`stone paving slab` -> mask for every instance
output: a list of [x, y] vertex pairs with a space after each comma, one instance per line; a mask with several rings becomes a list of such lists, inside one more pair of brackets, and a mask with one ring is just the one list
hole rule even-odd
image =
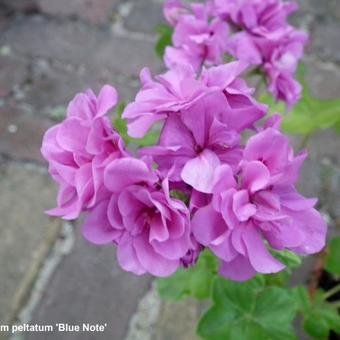
[[51, 221], [43, 212], [48, 208], [53, 207], [55, 198], [55, 190], [45, 170], [38, 170], [34, 167], [20, 163], [0, 162], [0, 169], [0, 255], [0, 324], [12, 321], [25, 299], [29, 290], [48, 251], [49, 247], [56, 237], [60, 226], [59, 221]]
[[128, 331], [124, 340], [170, 340], [174, 339], [185, 340], [198, 340], [196, 333], [197, 323], [200, 315], [209, 305], [205, 302], [201, 302], [191, 299], [184, 299], [177, 302], [162, 300], [158, 294], [156, 281], [154, 281], [151, 288], [139, 302], [137, 309], [131, 319]]
[[[147, 276], [140, 277], [127, 273], [120, 269], [116, 261], [114, 248], [110, 246], [104, 247], [93, 246], [84, 240], [80, 234], [80, 226], [76, 230], [77, 239], [73, 250], [69, 256], [65, 258], [51, 280], [32, 318], [32, 323], [47, 324], [54, 324], [58, 322], [67, 322], [71, 324], [80, 324], [84, 322], [97, 323], [108, 323], [105, 333], [56, 333], [47, 335], [49, 340], [59, 339], [66, 340], [91, 340], [104, 339], [123, 340], [128, 328], [130, 316], [135, 312], [139, 300], [147, 291], [150, 287], [151, 278]], [[34, 340], [47, 339], [45, 334], [35, 334], [27, 335], [26, 340]]]
[[196, 301], [188, 299], [178, 302], [163, 302], [159, 317], [152, 332], [152, 340], [199, 340], [200, 338], [196, 334], [197, 323], [200, 317], [200, 304]]

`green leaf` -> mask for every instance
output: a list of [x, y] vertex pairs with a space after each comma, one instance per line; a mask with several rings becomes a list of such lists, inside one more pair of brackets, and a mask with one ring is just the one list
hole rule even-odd
[[160, 59], [163, 59], [166, 47], [172, 45], [172, 40], [173, 28], [167, 25], [163, 24], [156, 27], [156, 32], [159, 33], [159, 37], [157, 42], [155, 46], [155, 51], [157, 55]]
[[301, 257], [294, 253], [287, 250], [278, 251], [272, 249], [271, 252], [272, 252], [274, 257], [276, 257], [279, 261], [283, 263], [290, 269], [296, 268], [302, 264], [302, 260]]
[[157, 129], [152, 130], [144, 137], [140, 139], [133, 138], [128, 135], [127, 130], [127, 121], [121, 117], [126, 105], [123, 101], [117, 106], [116, 113], [116, 117], [113, 122], [114, 126], [119, 133], [120, 135], [123, 139], [126, 145], [132, 143], [138, 146], [139, 147], [143, 147], [150, 146], [156, 144], [159, 138], [160, 132], [160, 130], [156, 128]]
[[205, 250], [200, 256], [197, 263], [194, 267], [187, 269], [180, 268], [173, 276], [166, 278], [161, 278], [157, 280], [157, 284], [159, 293], [162, 298], [172, 300], [178, 300], [190, 296], [200, 299], [205, 299], [210, 297], [212, 282], [217, 272], [218, 260], [212, 253], [207, 250]]
[[293, 327], [292, 323], [297, 311], [297, 306], [290, 290], [277, 287], [265, 287], [261, 281], [256, 279], [243, 283], [233, 282], [220, 278], [214, 280], [213, 293], [213, 306], [203, 316], [199, 323], [197, 333], [205, 339], [214, 340], [232, 340], [236, 339], [267, 340], [281, 340], [295, 339]]
[[308, 309], [311, 305], [310, 298], [309, 294], [305, 286], [299, 286], [293, 289], [293, 293], [295, 297], [295, 299], [298, 304], [298, 306], [299, 310], [303, 312], [303, 311]]
[[304, 322], [304, 328], [307, 333], [316, 339], [328, 339], [329, 334], [331, 330], [340, 333], [340, 316], [337, 310], [330, 305], [325, 303], [325, 304], [321, 306], [317, 306], [309, 310], [305, 313]]
[[326, 259], [326, 264], [325, 266], [326, 270], [333, 274], [333, 275], [340, 276], [340, 237], [336, 237], [338, 238], [334, 238], [330, 241], [329, 248], [329, 252]]
[[316, 339], [327, 339], [331, 330], [340, 333], [340, 316], [336, 308], [332, 306], [332, 304], [325, 301], [323, 295], [325, 294], [321, 290], [317, 291], [312, 302], [308, 290], [304, 287], [301, 286], [294, 289], [294, 293], [295, 299], [299, 306], [299, 309], [302, 314], [304, 318], [303, 323], [304, 330], [311, 336]]
[[306, 89], [304, 96], [291, 112], [284, 117], [282, 127], [287, 133], [298, 134], [311, 134], [320, 129], [325, 129], [334, 126], [340, 122], [340, 100], [322, 100], [314, 98], [312, 96], [306, 85]]

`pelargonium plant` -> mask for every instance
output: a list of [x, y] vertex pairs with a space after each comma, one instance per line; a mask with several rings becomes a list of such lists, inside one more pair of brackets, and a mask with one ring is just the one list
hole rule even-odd
[[[288, 23], [287, 17], [298, 8], [295, 3], [276, 0], [219, 0], [188, 4], [177, 0], [168, 0], [164, 6], [165, 17], [171, 28], [171, 46], [161, 46], [167, 71], [154, 77], [147, 67], [140, 72], [141, 87], [134, 101], [125, 106], [121, 115], [112, 122], [108, 113], [118, 105], [118, 94], [114, 87], [105, 84], [97, 96], [90, 90], [76, 95], [69, 105], [66, 119], [48, 130], [43, 139], [42, 154], [49, 163], [50, 174], [59, 187], [56, 207], [47, 213], [69, 220], [77, 219], [82, 212], [86, 215], [82, 235], [96, 245], [111, 245], [117, 248], [117, 261], [124, 270], [139, 275], [147, 273], [162, 278], [159, 282], [160, 294], [175, 299], [186, 295], [213, 299], [213, 307], [203, 316], [198, 328], [198, 334], [207, 339], [294, 339], [292, 321], [299, 309], [296, 302], [306, 296], [302, 288], [290, 291], [274, 273], [287, 273], [303, 256], [318, 253], [325, 247], [327, 228], [325, 220], [316, 209], [317, 199], [305, 197], [295, 188], [308, 151], [294, 152], [289, 139], [281, 130], [282, 115], [273, 112], [255, 96], [258, 92], [247, 83], [250, 74], [258, 74], [275, 100], [284, 102], [289, 112], [302, 96], [302, 87], [295, 76], [308, 36]], [[327, 307], [330, 326], [325, 331], [339, 330], [335, 310]], [[131, 152], [128, 147], [132, 139], [140, 148]], [[151, 135], [157, 137], [152, 145], [143, 142]]]

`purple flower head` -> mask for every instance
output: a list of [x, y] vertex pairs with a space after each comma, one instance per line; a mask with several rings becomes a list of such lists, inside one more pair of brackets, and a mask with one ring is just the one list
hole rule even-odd
[[252, 128], [254, 123], [264, 115], [265, 111], [263, 107], [256, 105], [249, 96], [238, 94], [234, 97], [220, 91], [211, 93], [197, 101], [193, 105], [179, 113], [172, 113], [167, 119], [163, 128], [158, 145], [143, 149], [142, 154], [151, 155], [159, 166], [159, 170], [165, 175], [171, 170], [169, 177], [172, 181], [183, 181], [198, 191], [205, 193], [211, 193], [215, 168], [221, 164], [226, 163], [236, 170], [243, 154], [240, 145], [240, 133], [247, 128]]
[[281, 100], [287, 103], [288, 108], [292, 106], [299, 100], [301, 93], [301, 86], [295, 78], [295, 73], [299, 62], [303, 55], [303, 49], [308, 40], [308, 36], [303, 32], [289, 29], [283, 37], [278, 41], [273, 41], [262, 38], [257, 38], [246, 32], [241, 32], [236, 34], [228, 41], [227, 46], [228, 52], [238, 59], [253, 65], [258, 65], [262, 69], [266, 76], [268, 84], [268, 89], [273, 95], [276, 100]]
[[229, 163], [235, 170], [242, 156], [242, 150], [240, 146], [240, 133], [248, 128], [252, 128], [254, 123], [265, 115], [266, 107], [255, 102], [251, 96], [252, 90], [248, 88], [244, 82], [237, 78], [240, 68], [240, 63], [234, 62], [203, 71], [198, 93], [190, 102], [187, 101], [182, 105], [176, 107], [178, 111], [169, 113], [162, 130], [158, 145], [142, 150], [141, 154], [152, 156], [155, 162], [159, 165], [159, 169], [164, 176], [171, 170], [170, 181], [183, 181], [198, 191], [205, 193], [211, 193], [213, 176], [215, 168], [222, 163]]
[[57, 203], [57, 208], [49, 211], [49, 215], [60, 216], [66, 219], [73, 219], [78, 217], [81, 211], [92, 208], [102, 196], [105, 196], [106, 191], [103, 185], [103, 173], [105, 165], [111, 160], [126, 154], [122, 140], [112, 128], [106, 113], [117, 104], [117, 93], [114, 88], [107, 85], [102, 88], [97, 98], [90, 89], [85, 93], [78, 94], [69, 105], [66, 120], [48, 130], [44, 137], [41, 150], [44, 157], [49, 163], [49, 171], [54, 180], [58, 183], [59, 189]]
[[134, 101], [128, 105], [123, 113], [123, 118], [128, 119], [128, 132], [130, 136], [137, 138], [143, 137], [147, 132], [151, 126], [157, 122], [166, 118], [169, 112], [176, 112], [190, 105], [195, 101], [207, 93], [209, 89], [201, 80], [196, 78], [196, 74], [190, 66], [184, 66], [169, 71], [164, 74], [158, 76], [153, 80], [148, 69], [143, 69], [140, 76], [142, 87]]
[[273, 34], [277, 35], [281, 30], [285, 31], [287, 24], [287, 16], [298, 9], [297, 3], [275, 0], [232, 0], [228, 1], [222, 0], [215, 0], [215, 4], [216, 12], [222, 17], [233, 23], [237, 28], [241, 27], [252, 34], [259, 36], [271, 37]]
[[289, 109], [299, 100], [301, 93], [301, 86], [294, 78], [296, 69], [299, 61], [302, 57], [304, 47], [309, 37], [303, 32], [294, 29], [287, 21], [287, 17], [297, 9], [297, 4], [290, 2], [285, 2], [277, 0], [235, 0], [229, 1], [219, 0], [215, 0], [215, 8], [220, 17], [225, 19], [233, 24], [236, 32], [226, 43], [226, 48], [228, 52], [237, 59], [253, 65], [258, 65], [266, 75], [268, 85], [268, 89], [273, 95], [276, 100], [280, 100], [285, 101]]
[[203, 65], [213, 65], [220, 64], [223, 60], [223, 55], [225, 52], [225, 43], [228, 37], [228, 25], [217, 17], [213, 15], [213, 5], [210, 1], [204, 4], [198, 3], [194, 3], [186, 7], [178, 2], [171, 1], [165, 5], [164, 13], [170, 24], [174, 25], [173, 42], [173, 47], [168, 47], [165, 52], [164, 62], [170, 68], [180, 65], [191, 65], [196, 71]]
[[119, 263], [124, 270], [140, 275], [147, 272], [157, 276], [167, 276], [173, 274], [180, 265], [182, 260], [193, 247], [190, 235], [190, 227], [189, 212], [184, 203], [176, 199], [170, 198], [168, 182], [165, 178], [160, 184], [159, 176], [141, 160], [127, 157], [113, 161], [106, 167], [104, 179], [105, 185], [111, 193], [110, 197], [97, 205], [90, 213], [85, 223], [84, 232], [85, 238], [94, 243], [99, 244], [115, 243], [118, 248], [117, 256]]
[[294, 75], [289, 72], [285, 71], [281, 71], [277, 69], [270, 64], [266, 64], [265, 70], [267, 74], [268, 83], [268, 91], [273, 95], [276, 100], [280, 100], [286, 102], [288, 109], [292, 107], [295, 103], [297, 103], [301, 96], [302, 89], [301, 85], [294, 77]]
[[291, 31], [284, 39], [281, 44], [268, 48], [266, 52], [267, 58], [264, 67], [268, 81], [268, 89], [273, 95], [276, 100], [281, 100], [287, 103], [288, 107], [293, 106], [300, 98], [302, 88], [298, 81], [293, 78], [296, 71], [299, 61], [302, 57], [304, 47], [308, 40], [308, 36], [303, 32], [295, 31]]
[[313, 208], [316, 203], [316, 199], [307, 199], [296, 192], [294, 185], [297, 181], [300, 168], [307, 154], [303, 153], [295, 157], [287, 139], [277, 129], [269, 128], [249, 139], [245, 148], [240, 170], [236, 177], [228, 165], [222, 165], [216, 170], [214, 183], [212, 203], [198, 210], [192, 221], [193, 232], [198, 242], [210, 248], [222, 261], [220, 269], [220, 274], [229, 278], [240, 281], [249, 279], [257, 273], [274, 273], [283, 269], [284, 265], [274, 258], [268, 251], [265, 241], [274, 249], [281, 250], [286, 249], [301, 254], [311, 254], [319, 251], [325, 246], [326, 225], [319, 213]]
[[189, 13], [189, 8], [179, 0], [167, 0], [164, 5], [163, 12], [165, 18], [171, 26], [175, 26], [182, 15], [185, 15]]
[[253, 36], [246, 32], [242, 31], [230, 37], [230, 38], [226, 43], [226, 48], [229, 53], [238, 60], [248, 63], [250, 65], [262, 65], [263, 61], [263, 56], [260, 48], [257, 46], [256, 41]]
[[165, 120], [171, 113], [178, 112], [185, 110], [209, 93], [216, 92], [224, 93], [231, 107], [250, 111], [254, 108], [254, 112], [266, 110], [263, 106], [258, 105], [251, 97], [253, 90], [247, 87], [244, 81], [238, 77], [247, 65], [236, 61], [216, 67], [212, 67], [203, 71], [198, 78], [192, 68], [188, 66], [179, 67], [169, 71], [153, 80], [148, 70], [144, 69], [141, 74], [142, 88], [137, 95], [134, 102], [128, 105], [123, 113], [123, 118], [128, 119], [128, 132], [130, 136], [137, 138], [143, 137], [153, 124], [159, 121]]

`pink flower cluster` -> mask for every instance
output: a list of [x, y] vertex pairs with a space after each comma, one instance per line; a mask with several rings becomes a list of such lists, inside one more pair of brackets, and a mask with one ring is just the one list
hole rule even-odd
[[123, 142], [118, 134], [113, 129], [106, 113], [117, 104], [117, 93], [115, 89], [109, 86], [104, 86], [97, 98], [91, 90], [77, 95], [69, 105], [67, 112], [67, 118], [61, 123], [48, 130], [44, 137], [41, 151], [43, 156], [49, 163], [49, 171], [52, 177], [59, 185], [58, 200], [58, 207], [48, 212], [54, 216], [61, 216], [66, 219], [76, 219], [81, 212], [93, 208], [99, 200], [109, 194], [103, 184], [103, 170], [110, 161], [127, 155]]
[[[268, 128], [250, 138], [244, 149], [239, 171], [235, 174], [229, 165], [223, 164], [216, 170], [212, 192], [212, 199], [210, 203], [197, 211], [192, 221], [192, 229], [197, 241], [211, 249], [222, 261], [220, 271], [221, 275], [237, 280], [247, 280], [257, 273], [274, 273], [284, 269], [283, 264], [273, 257], [266, 247], [264, 240], [274, 249], [279, 250], [287, 249], [299, 254], [308, 254], [317, 252], [324, 246], [325, 224], [319, 213], [313, 208], [316, 203], [316, 199], [306, 199], [296, 192], [295, 186], [301, 165], [306, 156], [306, 152], [295, 157], [286, 137], [274, 128]], [[205, 228], [209, 224], [210, 228]]]
[[[271, 249], [280, 251], [286, 249], [301, 255], [316, 253], [324, 247], [327, 227], [322, 217], [315, 209], [316, 200], [303, 198], [295, 188], [306, 152], [295, 155], [288, 139], [280, 131], [280, 120], [277, 115], [265, 120], [268, 109], [253, 98], [254, 91], [241, 77], [248, 62], [237, 61], [194, 71], [195, 61], [189, 63], [179, 63], [164, 74], [152, 77], [148, 69], [143, 69], [140, 75], [142, 86], [133, 102], [126, 106], [122, 116], [128, 121], [128, 134], [135, 138], [142, 138], [156, 125], [161, 125], [160, 137], [156, 145], [140, 149], [136, 158], [126, 149], [121, 137], [112, 126], [108, 113], [117, 103], [117, 91], [109, 85], [104, 86], [97, 97], [91, 90], [78, 94], [69, 105], [66, 119], [46, 132], [42, 147], [42, 154], [49, 163], [49, 172], [59, 187], [57, 207], [48, 213], [66, 219], [76, 219], [82, 211], [87, 214], [82, 234], [88, 241], [99, 245], [110, 244], [117, 247], [117, 260], [124, 270], [140, 275], [146, 273], [162, 277], [171, 275], [180, 267], [194, 266], [203, 248], [209, 248], [221, 261], [220, 274], [234, 280], [246, 280], [258, 273], [276, 273], [285, 267], [270, 253]], [[174, 1], [166, 4], [166, 14], [169, 21], [175, 24], [179, 32], [190, 32], [190, 38], [178, 44], [190, 52], [202, 51], [200, 63], [211, 58], [211, 63], [218, 63], [220, 35], [212, 44], [209, 40], [216, 27], [227, 29], [223, 20], [209, 18], [214, 4], [193, 4], [188, 8]], [[275, 3], [269, 14], [261, 16], [261, 21], [252, 11], [253, 1], [243, 1], [250, 6], [248, 12], [235, 0], [225, 7], [218, 1], [221, 17], [233, 18], [235, 25], [244, 25], [256, 31], [274, 34], [274, 26], [280, 30], [291, 6]], [[168, 48], [167, 54], [168, 62], [176, 51]], [[278, 11], [276, 19], [271, 23], [271, 14]], [[190, 24], [197, 23], [194, 30]]]
[[220, 19], [215, 13], [213, 4], [209, 2], [203, 3], [193, 3], [187, 6], [176, 0], [169, 0], [164, 7], [164, 14], [169, 23], [175, 27], [172, 39], [173, 43], [173, 47], [167, 47], [164, 59], [166, 65], [170, 68], [174, 67], [178, 65], [189, 64], [197, 71], [203, 65], [217, 65], [223, 63], [223, 56], [227, 51], [226, 43], [228, 38], [229, 30], [227, 23]]
[[294, 77], [299, 61], [302, 57], [304, 47], [308, 40], [307, 34], [292, 27], [287, 21], [288, 16], [298, 8], [295, 3], [276, 0], [219, 0], [209, 1], [203, 4], [199, 3], [193, 3], [189, 5], [185, 5], [178, 0], [168, 0], [164, 8], [165, 19], [174, 27], [173, 39], [173, 47], [167, 47], [164, 60], [167, 66], [173, 68], [180, 64], [190, 64], [197, 70], [203, 65], [216, 65], [221, 63], [224, 57], [228, 54], [237, 59], [259, 68], [265, 75], [268, 83], [268, 89], [276, 99], [286, 102], [289, 108], [299, 100], [301, 93], [301, 86]]

